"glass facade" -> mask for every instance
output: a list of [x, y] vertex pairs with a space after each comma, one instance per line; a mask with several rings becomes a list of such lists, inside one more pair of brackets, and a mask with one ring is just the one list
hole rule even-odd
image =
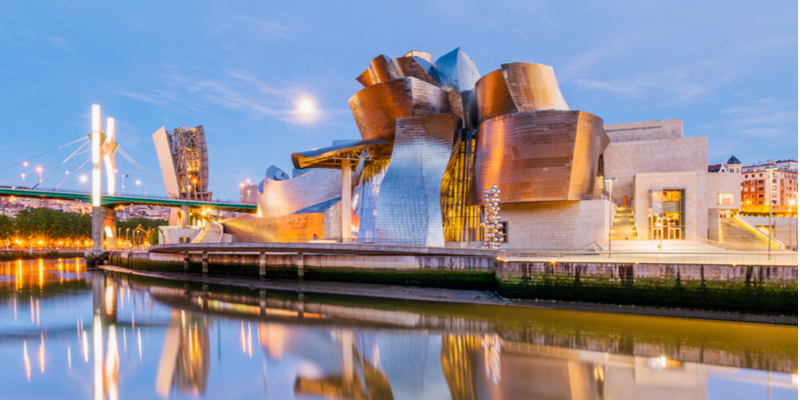
[[443, 180], [441, 202], [445, 242], [482, 241], [482, 232], [480, 224], [481, 212], [481, 206], [473, 206], [469, 205], [475, 157], [476, 130], [463, 129], [460, 134], [455, 153], [450, 161]]
[[654, 240], [658, 240], [685, 239], [685, 189], [655, 189], [649, 191], [649, 239]]

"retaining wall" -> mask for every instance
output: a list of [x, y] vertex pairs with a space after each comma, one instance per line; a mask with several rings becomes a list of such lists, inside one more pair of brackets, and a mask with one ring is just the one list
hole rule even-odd
[[[368, 255], [305, 255], [272, 253], [265, 256], [265, 277], [295, 279], [302, 273], [304, 279], [347, 282], [374, 283], [491, 290], [507, 297], [696, 309], [764, 314], [797, 315], [798, 298], [797, 267], [664, 264], [590, 263], [498, 261], [491, 257], [468, 256]], [[184, 254], [178, 253], [111, 252], [110, 264], [134, 269], [171, 272], [202, 273], [202, 254], [189, 253], [188, 270], [184, 268]], [[239, 254], [208, 254], [208, 274], [259, 277], [259, 253]]]
[[511, 297], [593, 302], [629, 305], [686, 308], [765, 314], [797, 315], [797, 267], [763, 266], [636, 264], [535, 262], [501, 262], [497, 265], [497, 283], [502, 293]]

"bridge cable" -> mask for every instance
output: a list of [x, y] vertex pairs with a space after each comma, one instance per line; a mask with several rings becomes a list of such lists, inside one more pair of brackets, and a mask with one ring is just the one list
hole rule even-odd
[[81, 141], [83, 140], [87, 140], [90, 138], [86, 137], [82, 138], [74, 141], [58, 147], [37, 155], [21, 161], [8, 166], [4, 168], [0, 169], [0, 172], [13, 167], [15, 166], [44, 155], [60, 149]]
[[131, 163], [138, 168], [143, 172], [152, 180], [160, 186], [166, 190], [167, 190], [164, 184], [155, 177], [140, 164], [122, 149], [118, 147], [117, 151]]
[[91, 151], [91, 149], [87, 149], [86, 151], [79, 153], [78, 152], [87, 144], [91, 142], [86, 142], [82, 145], [66, 158], [56, 167], [49, 172], [42, 180], [43, 183], [45, 179], [46, 179], [54, 172], [75, 155], [84, 153], [88, 151]]
[[[61, 160], [57, 160], [49, 164], [44, 165], [42, 168], [45, 169], [57, 163], [61, 162]], [[12, 178], [2, 182], [0, 182], [0, 186], [1, 185], [14, 180], [20, 178], [20, 176], [16, 176]], [[35, 172], [36, 172], [36, 167], [35, 167], [29, 171], [23, 172], [26, 174], [24, 175], [29, 175]], [[90, 151], [90, 149], [88, 149], [81, 152], [77, 154], [81, 154]], [[91, 158], [88, 159], [91, 160]], [[38, 181], [37, 184], [38, 186]]]

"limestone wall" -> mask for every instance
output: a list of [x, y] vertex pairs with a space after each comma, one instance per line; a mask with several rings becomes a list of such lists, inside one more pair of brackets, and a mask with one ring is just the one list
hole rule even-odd
[[612, 142], [621, 142], [659, 139], [678, 138], [683, 138], [683, 127], [681, 119], [670, 119], [668, 120], [658, 120], [611, 124], [605, 124], [604, 129]]
[[609, 226], [611, 207], [607, 200], [591, 200], [587, 201], [563, 201], [520, 203], [502, 204], [500, 208], [501, 221], [508, 222], [508, 242], [503, 244], [500, 248], [513, 249], [574, 249], [583, 247], [595, 241], [604, 248]]

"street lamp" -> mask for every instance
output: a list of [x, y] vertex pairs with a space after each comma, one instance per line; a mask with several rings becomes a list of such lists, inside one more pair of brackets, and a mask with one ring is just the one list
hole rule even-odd
[[768, 198], [769, 215], [768, 236], [768, 259], [771, 259], [772, 237], [773, 237], [772, 226], [772, 195], [773, 175], [773, 171], [778, 167], [774, 166], [764, 168], [769, 171], [769, 181], [767, 186], [769, 195]]
[[22, 180], [22, 185], [24, 188], [25, 184], [25, 173], [23, 173], [21, 174]]
[[140, 192], [140, 186], [141, 182], [139, 180], [135, 180], [137, 181], [135, 182], [137, 186], [137, 195], [138, 195], [142, 194]]
[[790, 208], [789, 212], [789, 216], [790, 220], [789, 219], [790, 224], [789, 235], [789, 241], [790, 251], [792, 248], [792, 241], [793, 221], [794, 217], [792, 216], [792, 212], [796, 202], [794, 199], [790, 199], [789, 202]]
[[36, 169], [39, 175], [39, 189], [43, 188], [42, 187], [42, 167], [37, 167], [37, 169]]
[[609, 254], [608, 255], [611, 259], [611, 232], [613, 224], [613, 210], [614, 206], [613, 199], [613, 183], [618, 179], [614, 178], [608, 178], [604, 181], [608, 182], [609, 194], [608, 194], [610, 205], [609, 215], [608, 234], [608, 250]]

